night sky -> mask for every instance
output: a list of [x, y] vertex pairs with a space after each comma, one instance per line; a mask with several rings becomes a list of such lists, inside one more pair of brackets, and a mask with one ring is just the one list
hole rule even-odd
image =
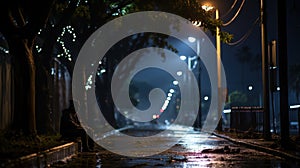
[[[262, 59], [261, 54], [261, 32], [260, 23], [258, 19], [260, 15], [259, 9], [260, 9], [260, 0], [245, 0], [245, 2], [236, 18], [227, 26], [221, 28], [221, 30], [226, 31], [234, 35], [234, 39], [229, 44], [221, 43], [221, 52], [222, 62], [225, 70], [228, 90], [228, 94], [238, 91], [248, 95], [248, 105], [262, 106], [262, 70], [261, 63]], [[287, 32], [288, 44], [288, 59], [290, 65], [299, 64], [300, 62], [300, 58], [297, 54], [297, 48], [298, 44], [297, 39], [300, 39], [300, 19], [295, 19], [300, 17], [300, 2], [295, 0], [288, 0], [287, 5], [288, 9], [287, 18], [288, 23], [287, 27], [288, 33]], [[267, 0], [267, 35], [268, 41], [277, 40], [277, 0]], [[215, 2], [210, 4], [215, 6], [219, 9], [220, 17], [224, 23], [226, 23], [233, 18], [244, 0], [238, 0], [234, 8], [230, 9], [235, 0], [216, 0], [208, 2]], [[207, 73], [202, 71], [201, 76], [202, 80], [201, 84], [202, 96], [210, 95], [211, 89], [209, 85]], [[247, 61], [242, 64], [237, 57], [239, 50], [245, 47], [249, 47], [249, 57]], [[290, 91], [290, 104], [296, 104], [295, 94]], [[215, 44], [215, 37], [208, 32], [207, 33], [213, 44]], [[180, 55], [194, 55], [183, 49], [183, 51], [188, 53], [177, 53]], [[154, 76], [151, 73], [147, 75], [152, 78], [160, 78], [159, 74]], [[180, 44], [174, 44], [173, 42], [174, 47], [181, 51]], [[279, 92], [275, 92], [275, 98], [278, 98]], [[247, 88], [252, 85], [252, 89], [250, 92]], [[248, 36], [240, 41], [241, 40], [248, 32]], [[202, 63], [202, 69], [205, 69], [204, 65]], [[204, 5], [206, 2], [202, 0]]]
[[[261, 34], [259, 21], [253, 28], [249, 37], [236, 45], [226, 44], [222, 43], [222, 49], [221, 53], [222, 57], [222, 61], [226, 72], [227, 82], [229, 92], [236, 90], [247, 91], [249, 85], [253, 85], [253, 92], [262, 93], [261, 66]], [[295, 0], [287, 0], [287, 30], [288, 52], [288, 57], [289, 65], [300, 64], [300, 58], [298, 55], [298, 50], [299, 42], [296, 40], [300, 39], [300, 2]], [[231, 24], [225, 27], [222, 27], [222, 30], [230, 32], [234, 35], [233, 43], [237, 41], [249, 31], [260, 14], [259, 12], [260, 2], [259, 0], [246, 0], [239, 14]], [[268, 41], [277, 40], [277, 0], [267, 0], [267, 35]], [[217, 6], [220, 12], [220, 17], [223, 21], [225, 23], [231, 19], [238, 9], [243, 0], [238, 0], [236, 5], [228, 15], [224, 16], [230, 8], [234, 1], [235, 0], [215, 0]], [[257, 61], [251, 61], [242, 65], [237, 59], [236, 53], [244, 46], [248, 46], [253, 57]], [[290, 104], [296, 103], [293, 94], [290, 93]], [[242, 86], [241, 79], [245, 80]]]

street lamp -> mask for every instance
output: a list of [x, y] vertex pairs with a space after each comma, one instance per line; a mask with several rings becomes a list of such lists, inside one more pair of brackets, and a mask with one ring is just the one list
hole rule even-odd
[[[217, 25], [216, 30], [216, 45], [217, 61], [217, 67], [218, 83], [218, 90], [221, 91], [220, 88], [221, 90], [221, 48], [220, 33], [220, 29]], [[207, 5], [203, 5], [202, 8], [203, 9], [206, 11], [209, 11], [214, 9], [214, 7], [212, 6]], [[219, 18], [219, 13], [218, 9], [215, 9], [215, 19], [218, 20]], [[220, 93], [219, 91], [218, 93]]]
[[214, 7], [209, 5], [202, 5], [202, 9], [205, 9], [203, 10], [208, 11], [213, 10]]
[[261, 42], [262, 48], [261, 46], [262, 56], [262, 70], [263, 90], [263, 99], [264, 103], [263, 104], [264, 114], [264, 118], [263, 135], [265, 140], [269, 140], [271, 139], [270, 126], [270, 102], [269, 104], [270, 99], [269, 90], [270, 92], [269, 83], [269, 70], [268, 55], [268, 51], [266, 48], [267, 44], [266, 21], [266, 17], [265, 13], [266, 9], [266, 0], [260, 0], [260, 18], [261, 24], [260, 22], [261, 32]]
[[249, 91], [252, 91], [253, 90], [253, 86], [251, 85], [249, 85], [248, 88]]
[[[218, 88], [218, 112], [221, 112], [222, 110], [221, 104], [222, 100], [222, 96], [223, 92], [221, 86], [222, 86], [221, 81], [222, 81], [221, 76], [221, 48], [220, 33], [220, 29], [217, 25], [216, 30], [216, 45], [217, 63], [217, 70]], [[214, 9], [214, 7], [209, 5], [202, 5], [202, 9], [206, 10], [204, 11], [209, 11]], [[215, 9], [215, 19], [218, 20], [219, 18], [219, 13], [218, 9]], [[222, 130], [222, 114], [220, 118], [220, 122], [217, 129]]]

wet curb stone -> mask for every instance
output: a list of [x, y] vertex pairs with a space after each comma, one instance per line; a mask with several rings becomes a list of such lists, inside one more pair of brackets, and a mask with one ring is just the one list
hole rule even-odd
[[298, 156], [296, 156], [286, 152], [278, 150], [263, 146], [243, 141], [239, 139], [230, 138], [230, 137], [223, 135], [215, 133], [211, 133], [214, 135], [220, 138], [222, 138], [239, 145], [247, 146], [245, 147], [249, 148], [264, 152], [284, 158], [294, 160], [300, 161], [300, 157]]
[[30, 168], [34, 167], [38, 168], [42, 168], [46, 167], [51, 164], [60, 160], [62, 160], [73, 156], [77, 154], [78, 152], [78, 143], [74, 142], [71, 142], [55, 147], [36, 153], [31, 154], [12, 160], [8, 160], [4, 163], [0, 163], [0, 167], [10, 168], [17, 167]]

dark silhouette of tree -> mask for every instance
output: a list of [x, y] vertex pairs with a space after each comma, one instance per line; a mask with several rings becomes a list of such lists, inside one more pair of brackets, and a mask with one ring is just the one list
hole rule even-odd
[[235, 55], [239, 63], [240, 61], [241, 65], [241, 70], [242, 68], [241, 79], [242, 86], [244, 89], [245, 85], [245, 76], [246, 64], [249, 64], [251, 60], [252, 62], [253, 57], [253, 53], [252, 53], [250, 48], [247, 46], [243, 46], [242, 48], [238, 49], [238, 50]]
[[[177, 1], [177, 2], [166, 0], [168, 1], [151, 1], [147, 2], [138, 0], [134, 1], [104, 1], [90, 0], [86, 2], [81, 2], [77, 8], [74, 6], [79, 2], [75, 1], [68, 4], [63, 0], [56, 4], [55, 12], [53, 12], [48, 24], [47, 29], [43, 30], [46, 35], [46, 39], [42, 45], [43, 51], [41, 52], [43, 63], [47, 65], [53, 57], [52, 50], [55, 48], [60, 48], [56, 40], [60, 33], [62, 28], [67, 25], [72, 25], [75, 29], [79, 38], [77, 38], [77, 48], [74, 47], [70, 49], [77, 55], [80, 47], [89, 36], [93, 32], [108, 21], [116, 17], [132, 12], [147, 10], [156, 10], [165, 11], [181, 15], [192, 20], [201, 20], [203, 23], [204, 30], [211, 30], [214, 35], [215, 26], [222, 24], [220, 20], [217, 21], [213, 19], [211, 12], [206, 12], [200, 8], [200, 4], [196, 3], [196, 1], [190, 1], [187, 4], [186, 1]], [[103, 90], [109, 91], [111, 78], [113, 73], [113, 67], [119, 62], [117, 58], [107, 58], [103, 63], [107, 72], [102, 85]], [[114, 117], [111, 113], [113, 110], [113, 104], [111, 99], [105, 96], [99, 101], [106, 102], [112, 106], [107, 105], [107, 111], [110, 111], [110, 114], [107, 114], [107, 118], [113, 123]], [[153, 39], [158, 47], [164, 47], [173, 48], [165, 42], [165, 38], [155, 38], [148, 36], [143, 39]], [[68, 67], [69, 72], [72, 74], [75, 57], [70, 62], [67, 57], [60, 57], [59, 60]], [[121, 49], [125, 53], [130, 50], [132, 51], [140, 45], [145, 45], [146, 41], [135, 42], [129, 46], [125, 46]], [[229, 41], [232, 36], [225, 32], [221, 32], [221, 35], [224, 42]], [[189, 9], [187, 13], [185, 9]], [[119, 50], [115, 52], [121, 52]]]
[[256, 54], [252, 59], [250, 62], [251, 63], [250, 68], [252, 71], [260, 71], [262, 67], [261, 62], [262, 62], [261, 59], [262, 58], [261, 54]]
[[13, 129], [20, 130], [27, 134], [36, 134], [35, 111], [35, 69], [36, 67], [32, 51], [34, 42], [40, 29], [44, 27], [48, 18], [54, 0], [37, 1], [31, 0], [24, 1], [16, 0], [9, 1], [0, 1], [0, 31], [4, 36], [8, 43], [10, 55], [13, 57], [14, 77], [14, 94], [15, 92], [14, 101], [14, 110]]
[[[56, 41], [64, 26], [71, 24], [75, 27], [80, 34], [80, 39], [77, 46], [81, 46], [87, 37], [96, 29], [109, 20], [126, 14], [132, 12], [144, 10], [160, 10], [175, 13], [191, 20], [198, 20], [202, 21], [202, 26], [205, 30], [209, 30], [215, 35], [215, 27], [221, 25], [221, 20], [215, 20], [211, 17], [212, 13], [203, 11], [196, 0], [162, 1], [158, 1], [124, 0], [119, 1], [111, 0], [89, 0], [85, 2], [80, 1], [54, 0], [35, 1], [33, 0], [15, 0], [5, 1], [0, 1], [0, 31], [7, 41], [9, 48], [9, 54], [13, 57], [14, 79], [14, 116], [12, 128], [18, 131], [22, 131], [26, 134], [36, 134], [36, 93], [47, 88], [48, 77], [42, 77], [49, 75], [49, 69], [51, 61], [53, 57], [53, 51], [58, 49]], [[34, 46], [41, 30], [45, 32], [46, 36], [39, 36], [39, 41], [42, 42], [42, 53], [38, 53], [34, 52]], [[67, 66], [71, 74], [74, 63], [63, 57], [59, 60]], [[231, 40], [231, 35], [225, 32], [221, 32], [221, 36], [224, 42]], [[45, 101], [40, 104], [47, 104], [47, 97], [50, 93], [45, 91], [43, 96], [38, 99]], [[79, 52], [78, 47], [72, 49]], [[111, 64], [108, 62], [108, 70]], [[75, 56], [72, 60], [76, 60]], [[41, 106], [40, 110], [44, 110]]]
[[229, 108], [235, 106], [243, 106], [247, 105], [247, 99], [248, 101], [247, 95], [239, 91], [233, 91], [233, 92], [229, 94], [228, 99], [228, 101], [226, 105], [228, 109]]

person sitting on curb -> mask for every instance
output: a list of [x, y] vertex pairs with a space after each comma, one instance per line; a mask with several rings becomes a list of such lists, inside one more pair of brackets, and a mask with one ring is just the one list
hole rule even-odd
[[60, 132], [62, 136], [62, 139], [73, 139], [79, 137], [81, 138], [82, 146], [82, 152], [86, 152], [93, 151], [94, 146], [94, 142], [88, 135], [84, 129], [81, 125], [75, 110], [73, 100], [70, 100], [69, 106], [68, 108], [63, 110], [62, 112], [60, 128]]

